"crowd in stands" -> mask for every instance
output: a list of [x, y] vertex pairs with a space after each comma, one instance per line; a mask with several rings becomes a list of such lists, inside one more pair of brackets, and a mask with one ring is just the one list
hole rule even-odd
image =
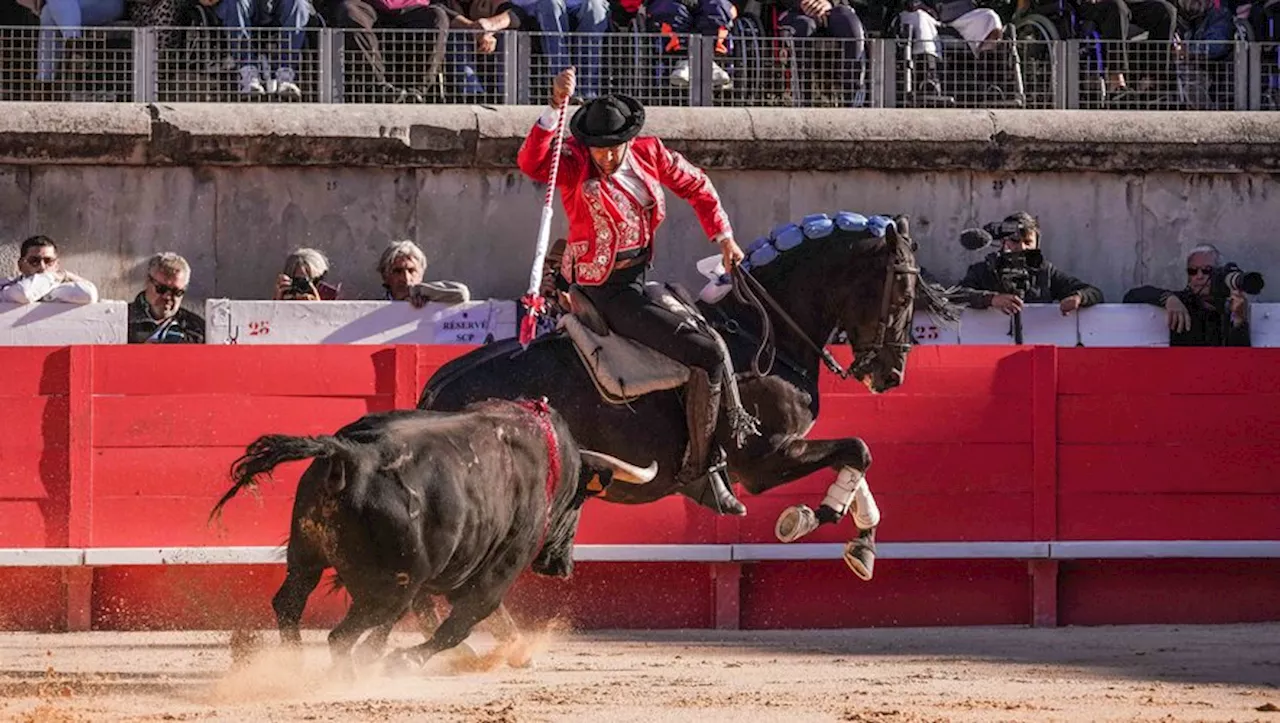
[[[1033, 215], [1019, 211], [992, 225], [994, 249], [969, 267], [960, 281], [939, 279], [924, 268], [922, 275], [926, 280], [952, 288], [953, 295], [972, 309], [996, 309], [1012, 316], [1029, 304], [1056, 304], [1064, 316], [1105, 301], [1101, 290], [1059, 269], [1040, 251], [1041, 229]], [[1224, 272], [1238, 270], [1211, 244], [1194, 246], [1186, 257], [1186, 286], [1177, 290], [1145, 285], [1127, 291], [1122, 303], [1148, 304], [1165, 309], [1172, 346], [1251, 346], [1249, 300], [1243, 291], [1223, 286]], [[128, 306], [128, 343], [205, 343], [205, 323], [201, 315], [182, 306], [191, 278], [191, 267], [179, 254], [167, 252], [154, 255], [147, 263], [145, 285]], [[96, 285], [60, 265], [56, 241], [40, 234], [21, 242], [15, 277], [0, 280], [0, 303], [23, 304], [42, 302], [89, 304], [100, 300]], [[389, 242], [375, 267], [384, 289], [382, 300], [406, 302], [419, 309], [429, 303], [457, 304], [472, 300], [468, 286], [456, 281], [426, 281], [427, 259], [421, 248], [408, 239]], [[341, 284], [329, 280], [330, 263], [323, 253], [313, 248], [298, 248], [286, 257], [269, 296], [276, 301], [322, 301], [342, 299]], [[541, 291], [550, 310], [544, 320], [544, 331], [554, 327], [556, 318], [568, 308], [554, 280], [566, 242], [559, 238], [551, 247], [544, 262]], [[1011, 283], [1007, 270], [1009, 258], [1021, 258], [1032, 251], [1040, 254], [1020, 283]]]
[[[1021, 72], [1002, 39], [1047, 40], [1072, 37], [1118, 42], [1099, 46], [1108, 94], [1143, 94], [1172, 82], [1171, 59], [1192, 54], [1228, 58], [1231, 48], [1202, 41], [1232, 41], [1241, 31], [1263, 42], [1280, 40], [1280, 0], [0, 0], [0, 25], [40, 25], [37, 78], [52, 80], [63, 42], [80, 36], [76, 27], [128, 22], [141, 26], [219, 26], [234, 31], [226, 60], [237, 70], [240, 93], [302, 96], [300, 71], [298, 57], [308, 42], [306, 29], [320, 26], [344, 29], [348, 52], [362, 59], [372, 92], [389, 101], [423, 100], [446, 81], [468, 92], [483, 92], [480, 56], [494, 54], [504, 31], [586, 34], [587, 40], [540, 35], [535, 49], [551, 68], [579, 67], [579, 91], [584, 99], [609, 90], [602, 87], [602, 45], [591, 36], [634, 30], [662, 34], [670, 85], [688, 87], [691, 77], [686, 37], [700, 35], [715, 47], [710, 79], [715, 89], [731, 88], [734, 81], [723, 62], [739, 24], [749, 15], [763, 37], [845, 38], [845, 60], [864, 57], [863, 39], [890, 36], [907, 41], [922, 93], [941, 94], [939, 38], [949, 36], [966, 42], [975, 59], [990, 55], [993, 75], [985, 80], [1001, 93], [1012, 95], [1019, 84], [1007, 74]], [[249, 28], [278, 28], [277, 49], [266, 57], [251, 45]], [[401, 44], [372, 30], [405, 30], [420, 36], [412, 48], [391, 59], [385, 57]], [[1137, 38], [1167, 44], [1167, 50], [1135, 53], [1123, 42]], [[161, 32], [155, 41], [162, 49], [178, 42], [174, 34]]]

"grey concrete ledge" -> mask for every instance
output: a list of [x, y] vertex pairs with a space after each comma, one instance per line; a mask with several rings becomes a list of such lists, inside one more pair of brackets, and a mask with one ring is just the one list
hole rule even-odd
[[[713, 169], [802, 171], [881, 170], [1101, 171], [1280, 172], [1280, 113], [1222, 112], [993, 111], [989, 110], [650, 108], [648, 129], [700, 165]], [[521, 140], [542, 109], [528, 106], [393, 106], [181, 104], [0, 104], [0, 164], [80, 163], [142, 165], [363, 166], [417, 168], [513, 168]]]

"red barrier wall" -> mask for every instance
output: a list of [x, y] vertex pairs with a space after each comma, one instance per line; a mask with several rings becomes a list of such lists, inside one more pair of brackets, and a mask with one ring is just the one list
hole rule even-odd
[[[918, 347], [912, 352], [905, 386], [881, 397], [829, 375], [822, 379], [822, 416], [810, 437], [863, 436], [875, 456], [869, 478], [884, 516], [880, 541], [1165, 540], [1269, 539], [1280, 530], [1280, 351], [1265, 349], [1061, 349], [1050, 347]], [[426, 378], [462, 347], [280, 346], [0, 348], [0, 547], [54, 547], [278, 545], [284, 541], [300, 463], [284, 466], [260, 499], [240, 498], [228, 505], [221, 528], [207, 525], [208, 510], [228, 486], [227, 469], [260, 433], [325, 434], [367, 412], [412, 407]], [[527, 617], [559, 614], [584, 627], [810, 627], [894, 625], [1256, 621], [1280, 618], [1280, 562], [1255, 560], [1021, 562], [882, 560], [872, 583], [857, 581], [839, 561], [733, 564], [580, 563], [571, 582], [523, 578], [510, 598], [514, 610]], [[279, 566], [108, 567], [96, 570], [0, 569], [0, 585], [14, 594], [0, 610], [0, 629], [270, 626], [270, 598], [284, 575]], [[584, 514], [580, 544], [774, 542], [773, 523], [783, 506], [818, 502], [834, 475], [825, 471], [760, 497], [746, 497], [747, 518], [720, 518], [679, 498], [633, 507], [590, 501]], [[328, 626], [345, 610], [345, 597], [321, 588], [308, 610], [307, 623]], [[814, 534], [813, 542], [845, 542], [853, 527], [848, 521]]]

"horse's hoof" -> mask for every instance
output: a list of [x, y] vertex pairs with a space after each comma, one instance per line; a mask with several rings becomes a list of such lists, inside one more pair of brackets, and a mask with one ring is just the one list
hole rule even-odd
[[775, 533], [778, 539], [785, 543], [793, 542], [808, 534], [817, 528], [819, 523], [813, 510], [805, 505], [795, 505], [784, 510], [780, 515], [775, 525]]
[[875, 533], [873, 529], [860, 531], [859, 538], [846, 543], [843, 555], [844, 560], [848, 566], [860, 579], [867, 581], [871, 580], [874, 574], [875, 552]]
[[383, 659], [383, 673], [388, 676], [393, 677], [404, 676], [410, 674], [417, 668], [417, 662], [415, 657], [411, 651], [407, 650], [398, 650], [388, 653]]
[[372, 645], [366, 642], [355, 647], [351, 655], [356, 665], [363, 667], [374, 664], [381, 659], [385, 648], [385, 645]]

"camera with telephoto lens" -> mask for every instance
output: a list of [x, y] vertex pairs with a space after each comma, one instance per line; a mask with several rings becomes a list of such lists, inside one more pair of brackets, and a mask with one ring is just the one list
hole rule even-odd
[[1235, 291], [1241, 291], [1250, 295], [1256, 295], [1262, 291], [1265, 285], [1265, 280], [1260, 272], [1244, 272], [1237, 264], [1229, 263], [1223, 266], [1215, 268], [1212, 275], [1211, 284], [1211, 293], [1215, 296], [1223, 297], [1228, 296]]

